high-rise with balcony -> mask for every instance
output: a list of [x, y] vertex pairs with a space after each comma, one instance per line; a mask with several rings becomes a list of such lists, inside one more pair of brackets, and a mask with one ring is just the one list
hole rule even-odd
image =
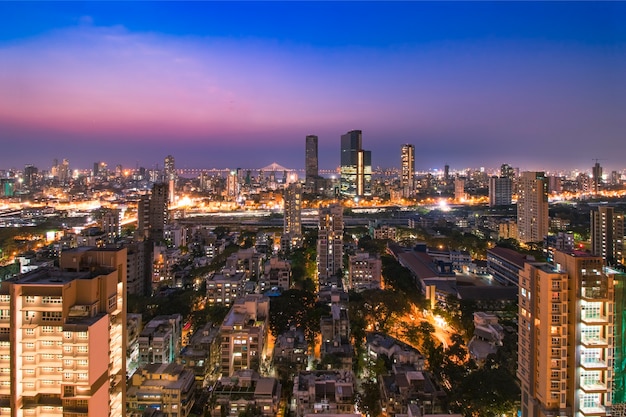
[[285, 187], [284, 196], [284, 236], [290, 242], [289, 247], [297, 247], [301, 241], [302, 235], [301, 206], [302, 208], [302, 190], [301, 185], [297, 182], [293, 182]]
[[341, 164], [340, 169], [341, 176], [340, 181], [340, 194], [345, 197], [359, 197], [371, 195], [371, 176], [372, 172], [371, 163], [371, 151], [362, 150], [362, 131], [358, 130], [352, 130], [341, 136], [341, 155], [340, 160]]
[[125, 303], [126, 279], [126, 249], [96, 249], [83, 247], [62, 252], [59, 269], [41, 268], [0, 283], [0, 369], [10, 369], [10, 373], [0, 372], [0, 415], [13, 416], [120, 416], [125, 414], [126, 354], [126, 307]]
[[523, 243], [534, 242], [542, 242], [544, 238], [548, 233], [549, 225], [548, 200], [548, 182], [547, 178], [543, 172], [522, 172], [519, 179], [519, 189], [517, 205], [518, 240]]
[[612, 399], [614, 335], [613, 322], [614, 300], [614, 277], [604, 269], [602, 258], [583, 252], [573, 252], [555, 251], [554, 264], [526, 262], [519, 278], [518, 371], [522, 396], [521, 400], [522, 416], [527, 417], [570, 416], [609, 416]]
[[172, 155], [168, 155], [164, 161], [164, 176], [165, 182], [168, 186], [168, 198], [170, 202], [175, 202], [175, 191], [177, 179], [177, 173], [175, 167], [175, 160]]
[[414, 190], [415, 157], [415, 149], [413, 145], [409, 144], [403, 144], [401, 150], [401, 186], [404, 197], [408, 197], [412, 195]]
[[616, 262], [623, 263], [624, 237], [624, 214], [615, 211], [614, 207], [606, 206], [600, 206], [590, 212], [591, 228], [591, 250], [594, 255], [600, 256], [610, 264], [615, 264]]

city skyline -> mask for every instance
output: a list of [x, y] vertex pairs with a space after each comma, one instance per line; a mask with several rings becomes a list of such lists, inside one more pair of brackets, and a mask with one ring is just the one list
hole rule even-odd
[[508, 163], [523, 170], [590, 168], [597, 157], [606, 171], [623, 169], [626, 98], [626, 29], [621, 24], [626, 16], [626, 3], [408, 2], [389, 3], [373, 2], [274, 2], [228, 3], [217, 2], [59, 3], [0, 3], [0, 135], [2, 168], [22, 168], [26, 163], [48, 168], [53, 158], [68, 159], [73, 167], [87, 168], [99, 160], [128, 167], [161, 165], [166, 154], [175, 156], [179, 168], [262, 167], [274, 162], [293, 169], [304, 169], [306, 135], [319, 136], [319, 169], [335, 169], [339, 164], [341, 134], [358, 128], [372, 155], [372, 167], [399, 167], [401, 144], [414, 144], [416, 170], [489, 166]]

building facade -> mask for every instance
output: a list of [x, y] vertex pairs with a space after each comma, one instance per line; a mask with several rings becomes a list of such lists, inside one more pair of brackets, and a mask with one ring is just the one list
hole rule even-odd
[[522, 172], [519, 179], [519, 188], [517, 206], [518, 240], [523, 243], [536, 242], [542, 242], [545, 236], [548, 235], [549, 225], [548, 198], [548, 187], [547, 178], [543, 172]]
[[318, 280], [321, 284], [325, 284], [331, 277], [335, 277], [338, 271], [343, 268], [343, 231], [344, 227], [343, 218], [343, 209], [341, 205], [336, 204], [319, 209], [319, 225], [317, 247], [317, 258]]
[[624, 213], [615, 212], [614, 207], [600, 206], [590, 212], [591, 222], [591, 250], [594, 255], [600, 256], [608, 262], [612, 264], [616, 262], [623, 263], [624, 235]]
[[566, 252], [556, 251], [554, 265], [528, 262], [520, 273], [518, 347], [518, 377], [521, 383], [522, 399], [522, 417], [569, 416], [610, 416], [613, 386], [614, 321], [612, 316], [614, 309], [614, 277], [604, 269], [602, 258], [582, 252]]
[[16, 416], [67, 416], [71, 413], [83, 416], [119, 416], [124, 414], [125, 405], [126, 359], [126, 295], [126, 250], [82, 248], [63, 252], [60, 259], [60, 269], [41, 268], [2, 282], [0, 286], [0, 367], [10, 369], [11, 373], [0, 373], [0, 415]]
[[351, 198], [371, 195], [371, 151], [362, 150], [362, 131], [358, 130], [353, 130], [341, 136], [341, 140], [340, 171], [341, 175], [340, 182], [340, 195]]
[[403, 196], [408, 197], [412, 195], [414, 191], [415, 160], [415, 149], [413, 145], [409, 144], [403, 144], [401, 150], [401, 187], [403, 191]]
[[498, 206], [503, 205], [510, 205], [512, 201], [512, 182], [511, 178], [507, 177], [498, 177], [494, 176], [490, 177], [489, 184], [489, 203], [490, 207]]

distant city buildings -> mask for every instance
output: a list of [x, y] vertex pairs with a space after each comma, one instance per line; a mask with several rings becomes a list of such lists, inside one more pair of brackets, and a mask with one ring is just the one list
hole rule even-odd
[[309, 192], [316, 191], [316, 182], [319, 178], [318, 155], [318, 136], [314, 135], [307, 135], [305, 141], [305, 185]]
[[302, 189], [300, 183], [294, 182], [285, 187], [284, 200], [284, 232], [283, 232], [285, 243], [281, 249], [284, 251], [300, 246], [302, 237], [302, 213]]

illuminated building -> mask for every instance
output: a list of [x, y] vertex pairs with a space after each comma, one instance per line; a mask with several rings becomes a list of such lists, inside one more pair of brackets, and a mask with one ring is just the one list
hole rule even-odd
[[10, 373], [0, 373], [0, 415], [17, 416], [124, 416], [126, 376], [126, 249], [104, 249], [80, 248], [62, 252], [60, 260], [60, 269], [41, 268], [2, 282], [0, 289], [0, 368], [11, 369]]
[[340, 169], [341, 176], [340, 183], [340, 192], [342, 196], [349, 197], [371, 196], [371, 151], [366, 151], [362, 149], [362, 131], [358, 130], [353, 130], [341, 136], [341, 155], [340, 160], [341, 164]]
[[602, 184], [602, 180], [603, 170], [600, 164], [596, 160], [596, 162], [592, 168], [593, 186], [593, 193], [596, 194], [599, 192]]
[[[127, 417], [142, 417], [148, 415], [158, 415], [184, 417], [188, 417], [195, 402], [195, 390], [196, 384], [194, 371], [178, 364], [172, 363], [168, 364], [150, 364], [139, 369], [129, 380]], [[164, 414], [147, 414], [146, 410], [151, 408]]]
[[382, 264], [380, 259], [375, 257], [370, 257], [370, 253], [358, 253], [349, 257], [349, 267], [348, 280], [350, 289], [353, 289], [358, 292], [368, 289], [381, 289], [381, 274]]
[[492, 176], [489, 180], [489, 207], [504, 205], [510, 205], [512, 201], [512, 182], [511, 178], [507, 177], [500, 177]]
[[222, 336], [221, 357], [221, 367], [222, 377], [232, 376], [234, 372], [243, 369], [249, 369], [258, 370], [262, 359], [261, 357], [264, 347], [266, 334], [268, 330], [269, 308], [269, 298], [260, 294], [249, 294], [244, 297], [237, 298], [223, 322], [220, 331]]
[[464, 201], [466, 199], [465, 186], [465, 179], [461, 178], [458, 178], [454, 180], [455, 200], [458, 202]]
[[317, 256], [318, 280], [320, 284], [324, 284], [333, 277], [343, 268], [343, 231], [344, 227], [343, 220], [343, 209], [341, 205], [335, 204], [319, 209], [319, 225], [317, 247]]
[[121, 214], [120, 210], [116, 209], [105, 209], [102, 215], [102, 229], [106, 236], [106, 243], [114, 243], [117, 239], [121, 237], [121, 224], [120, 220]]
[[403, 192], [403, 197], [408, 197], [413, 194], [414, 188], [415, 159], [415, 150], [414, 146], [409, 144], [404, 144], [401, 149], [401, 185]]
[[534, 242], [542, 242], [544, 238], [548, 233], [549, 225], [547, 184], [547, 179], [543, 172], [522, 172], [519, 181], [519, 191], [517, 203], [518, 240], [523, 243]]
[[164, 239], [164, 234], [165, 226], [169, 220], [168, 203], [169, 205], [168, 192], [168, 185], [163, 183], [157, 183], [153, 185], [149, 201], [148, 219], [149, 231], [149, 236], [152, 240], [157, 241]]
[[302, 206], [302, 192], [300, 184], [296, 182], [294, 182], [285, 187], [284, 202], [284, 235], [289, 247], [284, 249], [289, 249], [299, 246], [302, 238], [301, 210]]
[[613, 341], [614, 277], [603, 269], [603, 259], [583, 252], [569, 252], [555, 251], [554, 264], [527, 262], [519, 275], [518, 374], [522, 395], [522, 417], [573, 416], [610, 416], [611, 397], [613, 386]]
[[600, 256], [610, 264], [617, 262], [623, 263], [624, 233], [624, 214], [615, 212], [614, 207], [600, 206], [590, 212], [591, 228], [591, 250], [594, 255]]
[[165, 181], [168, 186], [168, 198], [170, 202], [175, 202], [175, 191], [177, 179], [177, 173], [175, 167], [175, 160], [172, 155], [168, 155], [164, 161], [164, 167]]

